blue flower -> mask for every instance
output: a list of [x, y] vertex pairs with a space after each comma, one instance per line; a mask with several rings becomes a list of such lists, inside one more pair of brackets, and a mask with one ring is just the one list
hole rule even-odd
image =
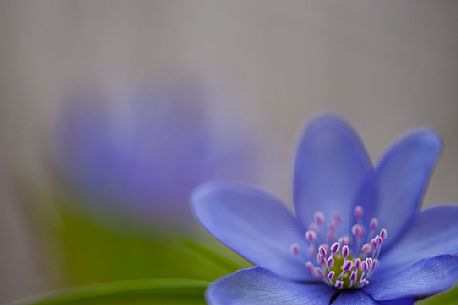
[[284, 206], [281, 201], [259, 189], [235, 183], [219, 182], [205, 184], [192, 193], [193, 208], [198, 219], [215, 237], [253, 263], [257, 267], [238, 271], [213, 283], [207, 291], [208, 302], [213, 305], [326, 304], [412, 304], [415, 300], [441, 292], [453, 286], [458, 278], [458, 206], [441, 206], [419, 211], [421, 201], [441, 148], [441, 139], [431, 130], [416, 130], [402, 137], [387, 150], [377, 165], [373, 167], [359, 137], [345, 121], [331, 114], [312, 120], [303, 134], [297, 152], [294, 171], [294, 190], [295, 218]]
[[[219, 102], [214, 100], [218, 96], [211, 93], [203, 85], [192, 83], [182, 83], [169, 86], [148, 86], [125, 91], [121, 94], [98, 88], [94, 90], [81, 90], [70, 96], [56, 127], [56, 158], [59, 172], [73, 192], [82, 196], [88, 207], [103, 211], [103, 215], [131, 216], [161, 225], [184, 226], [192, 223], [191, 209], [187, 203], [189, 192], [200, 183], [215, 178], [248, 179], [252, 176], [253, 164], [250, 155], [253, 147], [249, 144], [249, 137], [239, 125], [230, 124], [227, 117], [220, 116], [217, 123], [211, 121], [206, 112], [209, 106]], [[229, 133], [226, 126], [231, 126]]]

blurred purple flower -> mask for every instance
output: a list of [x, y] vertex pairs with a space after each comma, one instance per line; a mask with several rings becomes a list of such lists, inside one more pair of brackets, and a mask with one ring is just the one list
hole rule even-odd
[[[71, 96], [57, 125], [57, 161], [65, 182], [76, 192], [83, 195], [85, 200], [92, 203], [89, 207], [103, 208], [105, 213], [128, 214], [154, 222], [176, 226], [188, 225], [192, 220], [188, 203], [189, 193], [193, 187], [206, 180], [217, 177], [248, 179], [252, 176], [253, 165], [248, 137], [235, 118], [228, 122], [228, 117], [219, 117], [219, 125], [209, 120], [215, 117], [207, 114], [208, 105], [218, 102], [203, 87], [186, 84], [172, 87], [154, 88], [150, 87], [134, 90], [123, 96], [102, 93], [98, 91], [83, 90]], [[119, 100], [126, 109], [113, 107], [113, 99]]]
[[240, 184], [224, 182], [204, 184], [193, 193], [193, 206], [198, 219], [216, 237], [256, 265], [254, 268], [242, 270], [221, 279], [211, 285], [207, 292], [207, 299], [211, 305], [322, 304], [344, 305], [355, 304], [413, 304], [415, 300], [441, 292], [453, 286], [458, 278], [458, 206], [440, 206], [419, 212], [420, 202], [441, 149], [441, 139], [431, 130], [417, 130], [404, 136], [388, 149], [377, 166], [373, 167], [359, 137], [345, 121], [335, 115], [324, 115], [314, 120], [308, 125], [298, 147], [295, 166], [294, 187], [295, 217], [275, 198], [258, 189]]

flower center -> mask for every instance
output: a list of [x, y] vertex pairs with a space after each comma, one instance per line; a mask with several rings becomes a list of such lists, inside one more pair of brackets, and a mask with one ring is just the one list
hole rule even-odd
[[[305, 233], [305, 237], [308, 244], [308, 256], [317, 259], [314, 261], [308, 261], [304, 264], [307, 270], [327, 284], [340, 289], [362, 288], [369, 283], [369, 279], [379, 262], [378, 258], [384, 241], [387, 237], [388, 232], [383, 227], [377, 235], [378, 225], [378, 221], [375, 217], [371, 219], [369, 231], [362, 224], [362, 220], [364, 213], [362, 206], [356, 206], [354, 210], [355, 222], [351, 230], [351, 236], [346, 235], [339, 238], [336, 237], [336, 230], [341, 223], [341, 219], [340, 215], [334, 215], [325, 233], [324, 227], [325, 221], [325, 215], [320, 211], [315, 212], [313, 221]], [[293, 255], [300, 255], [301, 252], [298, 244], [292, 244], [289, 249]]]

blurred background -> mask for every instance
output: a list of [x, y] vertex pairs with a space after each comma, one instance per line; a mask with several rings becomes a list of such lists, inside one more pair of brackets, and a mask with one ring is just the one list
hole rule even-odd
[[126, 1], [108, 0], [52, 1], [0, 0], [0, 303], [57, 288], [103, 281], [154, 276], [175, 276], [212, 279], [228, 272], [213, 266], [199, 255], [206, 251], [196, 241], [212, 244], [194, 222], [188, 206], [187, 194], [197, 184], [215, 178], [235, 179], [258, 184], [290, 202], [291, 162], [297, 137], [306, 120], [321, 111], [334, 111], [346, 117], [360, 133], [375, 161], [394, 137], [412, 127], [427, 126], [435, 129], [445, 138], [444, 150], [423, 205], [458, 201], [458, 2], [453, 0], [352, 1], [205, 1]]

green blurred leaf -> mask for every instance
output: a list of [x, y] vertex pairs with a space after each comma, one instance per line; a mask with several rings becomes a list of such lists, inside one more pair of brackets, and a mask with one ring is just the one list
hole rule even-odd
[[243, 262], [236, 262], [228, 257], [214, 250], [195, 241], [187, 239], [189, 240], [183, 240], [183, 246], [196, 254], [209, 261], [213, 261], [215, 264], [224, 268], [229, 272], [232, 272], [239, 269], [244, 268], [249, 266]]
[[146, 230], [138, 229], [113, 227], [107, 226], [83, 215], [77, 215], [61, 210], [61, 222], [54, 232], [60, 248], [61, 258], [72, 284], [83, 284], [97, 282], [137, 278], [154, 277], [181, 277], [208, 280], [212, 280], [240, 268], [236, 264], [220, 264], [224, 259], [217, 259], [218, 255], [214, 254], [211, 259], [185, 247], [181, 238], [170, 236], [162, 236]]
[[145, 279], [141, 280], [134, 280], [97, 284], [89, 286], [74, 288], [42, 296], [34, 299], [24, 300], [10, 305], [50, 305], [73, 304], [167, 304], [171, 305], [192, 304], [205, 304], [204, 295], [208, 282], [195, 280], [179, 279]]
[[456, 287], [452, 289], [445, 293], [439, 294], [437, 295], [421, 301], [417, 302], [417, 304], [422, 305], [457, 305], [458, 303], [458, 287]]
[[[245, 260], [213, 239], [192, 239], [188, 237], [168, 235], [131, 222], [117, 222], [104, 215], [98, 215], [82, 208], [88, 204], [80, 202], [75, 198], [70, 197], [69, 193], [41, 192], [41, 196], [30, 196], [23, 208], [30, 217], [35, 217], [33, 221], [48, 247], [48, 252], [54, 269], [61, 271], [61, 277], [56, 286], [65, 287], [130, 279], [153, 278], [190, 278], [210, 281], [241, 268], [250, 266]], [[44, 205], [51, 206], [52, 214], [47, 210], [40, 210]]]

